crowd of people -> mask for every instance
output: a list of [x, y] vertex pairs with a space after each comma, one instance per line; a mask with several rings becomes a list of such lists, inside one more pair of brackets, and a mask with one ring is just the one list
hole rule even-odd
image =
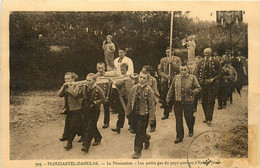
[[[227, 105], [227, 101], [233, 102], [232, 94], [235, 90], [240, 94], [243, 86], [247, 81], [247, 60], [239, 50], [236, 56], [228, 51], [222, 57], [218, 56], [218, 51], [213, 52], [211, 48], [206, 48], [203, 52], [204, 57], [197, 56], [194, 62], [182, 61], [180, 57], [175, 56], [172, 48], [166, 48], [166, 56], [161, 58], [156, 75], [150, 65], [144, 65], [137, 78], [134, 74], [134, 66], [132, 60], [126, 56], [126, 50], [119, 47], [118, 51], [119, 57], [114, 59], [115, 46], [112, 41], [112, 36], [108, 35], [107, 40], [103, 42], [103, 46], [105, 58], [105, 62], [97, 62], [97, 73], [89, 73], [84, 84], [76, 81], [78, 77], [74, 72], [67, 72], [64, 77], [65, 82], [58, 92], [60, 97], [64, 97], [64, 109], [62, 113], [66, 115], [64, 131], [60, 141], [68, 141], [65, 149], [69, 151], [72, 147], [72, 142], [76, 135], [81, 136], [79, 142], [83, 142], [81, 151], [88, 152], [93, 138], [94, 138], [93, 146], [97, 146], [101, 143], [102, 137], [98, 129], [97, 124], [100, 114], [100, 108], [102, 103], [104, 108], [104, 124], [101, 128], [105, 129], [109, 127], [110, 117], [111, 112], [119, 114], [116, 126], [111, 130], [119, 134], [124, 126], [127, 118], [129, 127], [128, 130], [135, 135], [133, 160], [141, 157], [142, 149], [149, 149], [151, 136], [147, 134], [147, 129], [150, 125], [150, 132], [154, 132], [156, 128], [156, 104], [160, 104], [164, 111], [161, 119], [165, 120], [169, 118], [169, 112], [174, 111], [176, 122], [176, 138], [174, 143], [181, 143], [184, 137], [183, 118], [183, 113], [189, 130], [188, 137], [194, 136], [194, 129], [195, 119], [194, 114], [197, 110], [197, 105], [201, 103], [205, 118], [204, 123], [210, 127], [212, 124], [214, 111], [215, 99], [218, 99], [218, 109], [225, 109]], [[99, 82], [99, 79], [104, 77], [108, 79], [114, 76], [120, 77], [118, 81]]]

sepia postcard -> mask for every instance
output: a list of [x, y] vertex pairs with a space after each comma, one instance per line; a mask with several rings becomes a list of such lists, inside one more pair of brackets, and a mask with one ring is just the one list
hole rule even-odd
[[259, 128], [260, 124], [259, 58], [260, 52], [260, 2], [254, 1], [126, 1], [87, 1], [47, 0], [43, 1], [17, 0], [2, 0], [1, 17], [1, 168], [38, 168], [67, 167], [76, 168], [99, 167], [109, 168], [160, 167], [200, 168], [205, 167], [222, 168], [260, 168]]

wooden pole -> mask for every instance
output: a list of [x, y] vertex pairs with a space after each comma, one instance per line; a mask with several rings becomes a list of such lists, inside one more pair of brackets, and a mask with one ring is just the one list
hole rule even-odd
[[[170, 56], [169, 56], [171, 59], [172, 55], [171, 54], [172, 54], [171, 50], [172, 52], [172, 41], [173, 27], [173, 11], [171, 11], [171, 19], [170, 32]], [[169, 64], [169, 75], [171, 75], [171, 64]], [[170, 86], [171, 81], [169, 79], [168, 81], [168, 89]]]
[[232, 30], [232, 25], [230, 25], [230, 44], [231, 56], [232, 58], [232, 47], [233, 49], [232, 44], [232, 32], [231, 28]]

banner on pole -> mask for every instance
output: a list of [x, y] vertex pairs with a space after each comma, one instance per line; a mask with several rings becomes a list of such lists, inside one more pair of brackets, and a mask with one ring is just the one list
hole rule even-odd
[[217, 11], [216, 13], [216, 17], [217, 23], [228, 25], [231, 25], [235, 23], [241, 23], [243, 20], [243, 16], [244, 12], [242, 11]]

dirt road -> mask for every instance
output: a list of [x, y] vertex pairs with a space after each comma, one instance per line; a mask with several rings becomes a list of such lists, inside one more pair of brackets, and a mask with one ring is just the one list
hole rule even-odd
[[[129, 132], [127, 123], [125, 123], [125, 127], [121, 130], [121, 134], [114, 133], [110, 130], [116, 125], [117, 114], [111, 114], [111, 118], [110, 127], [106, 129], [102, 129], [103, 121], [103, 111], [98, 122], [98, 127], [103, 137], [101, 145], [95, 147], [91, 146], [89, 153], [85, 153], [81, 151], [81, 143], [76, 142], [80, 137], [76, 137], [73, 143], [73, 148], [69, 151], [65, 151], [63, 147], [66, 145], [66, 142], [60, 142], [59, 139], [63, 131], [65, 116], [60, 114], [63, 104], [63, 100], [56, 95], [56, 92], [29, 92], [16, 95], [11, 95], [10, 118], [10, 159], [20, 160], [35, 159], [125, 159], [130, 159], [133, 153], [134, 135]], [[174, 140], [176, 135], [175, 128], [175, 118], [173, 113], [170, 113], [169, 119], [162, 121], [161, 118], [163, 111], [157, 105], [157, 127], [155, 132], [151, 133], [151, 145], [149, 149], [143, 151], [142, 159], [163, 159], [186, 158], [188, 147], [195, 136], [207, 130], [218, 130], [222, 132], [222, 157], [228, 158], [233, 157], [247, 157], [247, 127], [248, 115], [247, 109], [248, 104], [247, 87], [242, 89], [242, 98], [235, 92], [233, 98], [234, 102], [231, 106], [229, 102], [227, 108], [223, 110], [217, 110], [217, 105], [215, 105], [215, 110], [212, 128], [202, 123], [204, 116], [200, 103], [196, 112], [195, 133], [193, 138], [185, 137], [183, 142], [179, 144], [174, 144]], [[186, 125], [184, 125], [186, 135], [188, 133]]]

